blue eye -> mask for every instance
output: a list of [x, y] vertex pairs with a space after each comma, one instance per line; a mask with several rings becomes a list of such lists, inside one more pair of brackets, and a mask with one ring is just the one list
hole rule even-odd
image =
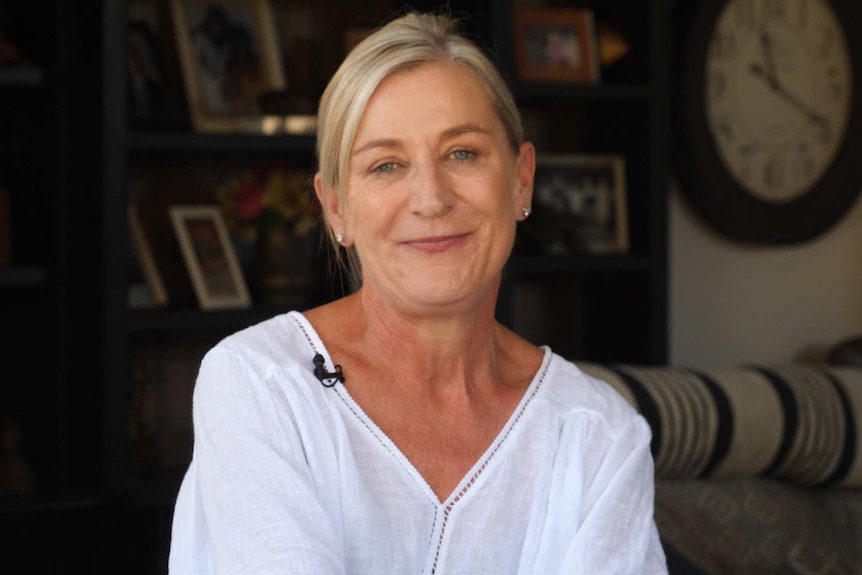
[[470, 159], [477, 154], [469, 150], [455, 150], [451, 155], [455, 160], [462, 161]]
[[374, 172], [386, 173], [393, 172], [397, 165], [393, 162], [389, 162], [378, 165], [372, 171]]

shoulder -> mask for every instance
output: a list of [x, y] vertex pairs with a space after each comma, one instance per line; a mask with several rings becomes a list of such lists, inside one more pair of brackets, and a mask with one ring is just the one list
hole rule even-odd
[[217, 343], [207, 354], [225, 354], [240, 358], [259, 369], [267, 369], [295, 361], [300, 362], [305, 359], [310, 366], [314, 351], [314, 335], [307, 328], [306, 324], [299, 312], [292, 311], [267, 319], [229, 335]]
[[227, 336], [207, 351], [202, 359], [195, 388], [195, 402], [207, 397], [217, 398], [221, 404], [229, 398], [256, 396], [285, 389], [285, 382], [301, 382], [312, 376], [312, 361], [315, 351], [313, 332], [309, 332], [302, 316], [297, 312], [289, 312], [268, 319]]
[[557, 416], [564, 420], [579, 420], [590, 419], [600, 424], [613, 434], [635, 426], [644, 426], [645, 422], [629, 399], [605, 379], [587, 373], [573, 362], [552, 352], [545, 377], [545, 399], [554, 406]]

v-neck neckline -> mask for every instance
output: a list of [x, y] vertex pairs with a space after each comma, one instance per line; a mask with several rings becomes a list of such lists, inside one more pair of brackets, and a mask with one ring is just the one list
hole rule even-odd
[[[548, 346], [541, 346], [544, 358], [525, 391], [504, 425], [491, 443], [446, 498], [441, 500], [418, 469], [391, 438], [386, 434], [355, 400], [344, 385], [334, 385], [332, 389], [352, 413], [384, 448], [390, 453], [431, 501], [448, 513], [456, 503], [464, 497], [502, 446], [541, 387], [549, 368], [553, 353]], [[321, 354], [325, 359], [324, 368], [328, 371], [334, 371], [335, 364], [325, 344], [309, 320], [300, 311], [293, 311], [288, 314], [300, 325], [313, 352]]]

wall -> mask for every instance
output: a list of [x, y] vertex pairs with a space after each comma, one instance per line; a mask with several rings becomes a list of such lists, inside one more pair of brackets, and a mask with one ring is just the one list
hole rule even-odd
[[797, 360], [823, 360], [828, 348], [845, 339], [862, 335], [862, 196], [842, 219], [822, 236], [798, 246], [765, 247], [741, 245], [727, 240], [713, 232], [688, 205], [677, 188], [673, 188], [670, 195], [669, 280], [670, 363], [679, 366], [700, 367], [744, 363], [779, 363]]

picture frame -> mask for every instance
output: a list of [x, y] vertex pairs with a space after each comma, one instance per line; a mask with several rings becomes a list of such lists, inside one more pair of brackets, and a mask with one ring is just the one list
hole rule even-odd
[[126, 72], [127, 110], [130, 126], [134, 128], [163, 128], [179, 125], [179, 115], [176, 97], [169, 84], [163, 58], [156, 37], [156, 33], [150, 22], [142, 19], [129, 19], [126, 24]]
[[595, 254], [624, 254], [630, 250], [625, 160], [623, 156], [598, 154], [539, 154], [537, 158], [531, 217], [524, 222], [523, 242], [535, 251], [551, 255]]
[[129, 203], [127, 207], [128, 225], [130, 237], [130, 260], [129, 265], [130, 277], [128, 287], [128, 301], [130, 308], [135, 309], [161, 307], [167, 305], [169, 301], [169, 297], [142, 223], [137, 207], [134, 203]]
[[283, 91], [286, 83], [280, 50], [269, 0], [177, 0], [170, 3], [171, 13], [192, 126], [198, 133], [262, 132], [263, 126], [259, 100], [264, 94]]
[[243, 274], [226, 228], [221, 209], [215, 205], [171, 205], [169, 209], [170, 219], [200, 307], [205, 310], [246, 308], [252, 304]]
[[599, 49], [593, 11], [587, 8], [565, 8], [521, 6], [514, 11], [514, 41], [516, 74], [519, 81], [561, 83], [599, 83], [601, 79]]

